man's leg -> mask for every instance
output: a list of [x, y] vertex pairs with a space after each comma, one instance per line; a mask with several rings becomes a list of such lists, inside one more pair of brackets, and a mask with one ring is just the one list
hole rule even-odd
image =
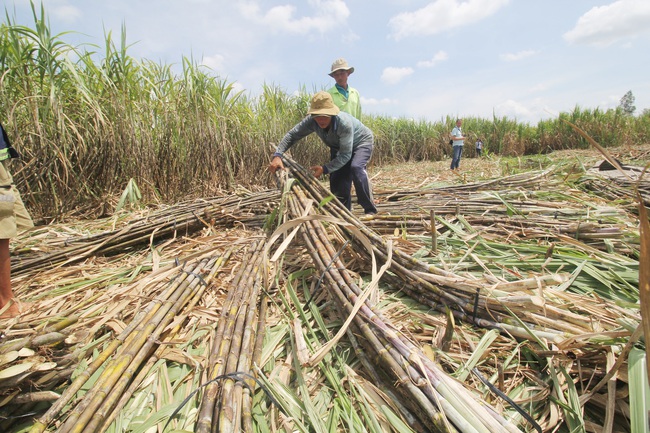
[[345, 166], [338, 170], [330, 173], [330, 190], [347, 209], [351, 211], [351, 197], [352, 175], [350, 167], [350, 161]]
[[372, 155], [373, 147], [360, 147], [353, 153], [351, 161], [351, 168], [352, 180], [354, 184], [358, 202], [364, 210], [364, 214], [374, 214], [378, 212], [374, 202], [371, 183], [367, 173], [367, 165]]
[[456, 146], [455, 151], [456, 158], [455, 159], [455, 168], [459, 168], [461, 158], [462, 154], [463, 146]]
[[453, 146], [452, 160], [451, 165], [451, 170], [457, 169], [459, 166], [460, 156], [460, 152], [463, 148], [460, 146]]
[[9, 239], [0, 239], [0, 309], [5, 307], [9, 303], [11, 303], [6, 311], [1, 316], [12, 317], [19, 314], [19, 309], [17, 304], [11, 301], [14, 299], [11, 283], [11, 268], [9, 244]]

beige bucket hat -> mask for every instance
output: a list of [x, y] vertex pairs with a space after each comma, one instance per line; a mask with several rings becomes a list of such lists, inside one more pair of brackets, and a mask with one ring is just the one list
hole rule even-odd
[[349, 71], [350, 74], [354, 72], [354, 67], [349, 66], [347, 62], [344, 58], [338, 58], [333, 62], [331, 67], [331, 71], [328, 75], [332, 76], [332, 74], [336, 71], [341, 70], [345, 70]]
[[334, 103], [332, 97], [328, 92], [324, 91], [320, 91], [313, 96], [311, 100], [310, 110], [309, 108], [308, 114], [315, 116], [334, 116], [338, 114], [340, 110]]

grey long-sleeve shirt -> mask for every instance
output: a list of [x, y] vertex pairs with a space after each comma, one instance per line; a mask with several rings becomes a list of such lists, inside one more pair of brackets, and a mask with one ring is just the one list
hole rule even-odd
[[326, 174], [337, 170], [344, 166], [351, 158], [354, 151], [361, 147], [372, 147], [374, 139], [372, 131], [357, 119], [345, 112], [339, 112], [337, 116], [332, 116], [332, 122], [327, 130], [321, 129], [311, 115], [306, 117], [286, 134], [278, 145], [274, 156], [280, 156], [294, 145], [297, 141], [315, 132], [327, 146], [336, 151], [336, 157], [323, 166], [324, 172]]

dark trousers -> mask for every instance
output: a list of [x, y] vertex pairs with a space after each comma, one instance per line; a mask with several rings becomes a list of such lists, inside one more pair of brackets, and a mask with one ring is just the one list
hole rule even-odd
[[451, 170], [457, 169], [459, 166], [461, 158], [463, 147], [464, 146], [453, 146], [453, 152], [451, 164]]
[[[358, 202], [363, 208], [365, 213], [376, 213], [377, 210], [374, 204], [370, 180], [366, 170], [367, 165], [372, 155], [373, 148], [364, 146], [356, 149], [353, 153], [350, 161], [339, 170], [330, 173], [330, 190], [341, 202], [345, 207], [351, 210], [351, 192], [352, 184], [354, 184]], [[337, 152], [333, 150], [329, 153], [332, 159], [336, 157]]]

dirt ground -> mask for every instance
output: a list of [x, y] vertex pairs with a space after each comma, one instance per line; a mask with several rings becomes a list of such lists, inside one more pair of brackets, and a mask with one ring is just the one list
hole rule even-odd
[[[459, 170], [455, 171], [450, 170], [450, 159], [435, 161], [409, 162], [378, 167], [370, 166], [369, 171], [375, 191], [408, 189], [462, 182], [477, 181], [515, 174], [520, 172], [544, 168], [550, 164], [559, 162], [566, 163], [572, 160], [587, 168], [596, 164], [604, 159], [603, 154], [596, 149], [574, 150], [564, 150], [545, 155], [530, 155], [519, 157], [502, 157], [494, 155], [489, 155], [478, 158], [474, 157], [474, 148], [464, 149]], [[635, 146], [606, 149], [613, 157], [625, 164], [643, 167], [650, 163], [650, 143]]]

